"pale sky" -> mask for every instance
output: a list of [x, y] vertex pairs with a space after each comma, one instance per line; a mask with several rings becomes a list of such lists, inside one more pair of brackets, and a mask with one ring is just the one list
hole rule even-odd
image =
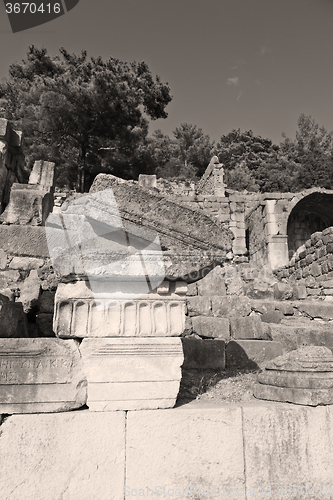
[[149, 133], [158, 128], [171, 136], [174, 128], [185, 122], [197, 125], [215, 141], [235, 128], [249, 130], [278, 144], [282, 139], [282, 131], [294, 138], [299, 115], [304, 112], [329, 130], [333, 131], [333, 0], [80, 0], [79, 4], [67, 14], [39, 27], [13, 34], [5, 10], [4, 3], [0, 3], [0, 78], [6, 76], [9, 64], [24, 58], [29, 45], [45, 46], [53, 56], [62, 45], [70, 52], [78, 53], [85, 48], [89, 55], [117, 58], [126, 61], [146, 61], [152, 72], [170, 85], [173, 99], [166, 109], [169, 118], [150, 122]]

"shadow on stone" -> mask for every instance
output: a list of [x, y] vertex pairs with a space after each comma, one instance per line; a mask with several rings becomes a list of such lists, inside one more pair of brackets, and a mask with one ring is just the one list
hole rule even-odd
[[[190, 402], [212, 389], [221, 381], [225, 379], [260, 370], [260, 366], [253, 360], [249, 358], [246, 352], [241, 346], [237, 345], [237, 348], [232, 350], [233, 356], [225, 362], [224, 349], [225, 341], [207, 340], [201, 340], [185, 338], [182, 341], [184, 353], [184, 363], [182, 367], [182, 376], [179, 391], [175, 407], [178, 407]], [[223, 353], [221, 349], [223, 343]], [[221, 352], [217, 353], [220, 348]]]

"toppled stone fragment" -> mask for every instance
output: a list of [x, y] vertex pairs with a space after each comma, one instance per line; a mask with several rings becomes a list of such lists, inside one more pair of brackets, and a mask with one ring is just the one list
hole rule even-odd
[[56, 339], [46, 339], [36, 338], [34, 339], [1, 339], [0, 344], [0, 413], [10, 414], [17, 413], [57, 412], [66, 411], [83, 406], [86, 401], [86, 381], [82, 371], [81, 358], [78, 348], [78, 342], [71, 340], [67, 341]]
[[258, 375], [258, 382], [255, 387], [254, 394], [257, 398], [312, 406], [333, 404], [333, 358], [332, 351], [326, 347], [318, 346], [306, 346], [274, 359], [267, 363], [264, 371]]
[[166, 338], [147, 338], [105, 339], [84, 339], [80, 347], [88, 380], [88, 397], [87, 404], [91, 411], [103, 411], [126, 410], [169, 408], [174, 406], [178, 394], [181, 375], [181, 366], [184, 360], [182, 345], [180, 339]]

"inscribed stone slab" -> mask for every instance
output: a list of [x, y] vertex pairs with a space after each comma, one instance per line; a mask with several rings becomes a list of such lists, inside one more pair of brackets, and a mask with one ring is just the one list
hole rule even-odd
[[58, 339], [44, 338], [36, 338], [32, 339], [0, 339], [0, 413], [12, 414], [19, 413], [54, 412], [71, 410], [83, 406], [86, 401], [86, 381], [82, 371], [81, 357], [78, 348], [78, 343], [72, 340], [66, 341]]

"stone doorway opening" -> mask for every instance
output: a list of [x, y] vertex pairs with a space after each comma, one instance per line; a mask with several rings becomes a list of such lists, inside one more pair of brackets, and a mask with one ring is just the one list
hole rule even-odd
[[329, 194], [318, 192], [314, 192], [303, 198], [297, 203], [290, 213], [287, 226], [288, 244], [288, 249], [289, 259], [293, 256], [297, 249], [303, 245], [311, 236], [314, 232], [321, 231], [328, 227], [333, 226], [333, 194]]

